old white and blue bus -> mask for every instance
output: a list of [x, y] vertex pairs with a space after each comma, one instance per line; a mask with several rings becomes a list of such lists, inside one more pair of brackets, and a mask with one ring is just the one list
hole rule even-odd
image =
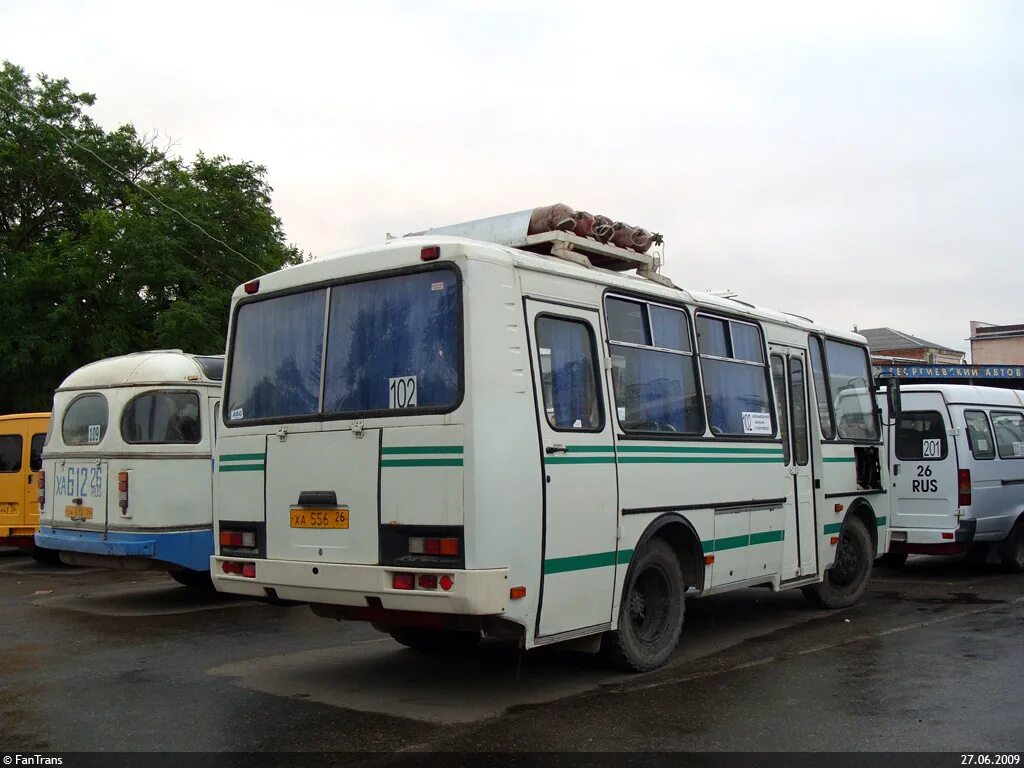
[[209, 559], [213, 550], [212, 517], [212, 457], [216, 439], [215, 414], [220, 398], [223, 357], [190, 355], [176, 349], [131, 354], [94, 362], [70, 374], [55, 392], [52, 418], [43, 453], [43, 471], [39, 475], [40, 528], [35, 537], [37, 546], [57, 552], [66, 563], [124, 569], [162, 568], [184, 585], [209, 586]]

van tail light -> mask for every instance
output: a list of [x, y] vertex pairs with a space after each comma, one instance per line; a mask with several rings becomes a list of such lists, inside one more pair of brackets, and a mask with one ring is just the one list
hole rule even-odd
[[39, 469], [37, 476], [38, 502], [40, 510], [44, 509], [45, 501], [45, 470]]
[[960, 469], [958, 472], [958, 506], [963, 507], [972, 505], [972, 486], [970, 469]]
[[122, 515], [128, 515], [129, 497], [129, 473], [126, 471], [120, 471], [118, 474], [118, 481], [119, 505]]

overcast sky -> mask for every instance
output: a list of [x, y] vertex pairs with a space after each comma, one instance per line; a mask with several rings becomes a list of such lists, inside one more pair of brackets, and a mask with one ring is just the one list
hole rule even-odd
[[559, 201], [659, 231], [666, 236], [666, 273], [684, 288], [734, 290], [745, 300], [802, 314], [839, 328], [889, 326], [966, 351], [969, 320], [1024, 323], [1024, 3], [1017, 0], [697, 3], [413, 2], [140, 3], [3, 0], [0, 4], [0, 54], [30, 71], [69, 78], [73, 88], [98, 94], [93, 116], [109, 129], [126, 122], [177, 141], [175, 151], [188, 158], [200, 149], [265, 164], [288, 239], [312, 255], [382, 240], [387, 230], [395, 234]]

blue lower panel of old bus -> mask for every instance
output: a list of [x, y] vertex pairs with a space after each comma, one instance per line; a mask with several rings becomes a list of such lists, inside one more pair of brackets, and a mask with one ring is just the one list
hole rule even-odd
[[36, 545], [47, 549], [119, 558], [126, 557], [151, 559], [158, 562], [199, 571], [208, 571], [211, 557], [214, 550], [212, 529], [161, 532], [145, 531], [136, 532], [116, 531], [82, 531], [41, 527], [35, 536]]

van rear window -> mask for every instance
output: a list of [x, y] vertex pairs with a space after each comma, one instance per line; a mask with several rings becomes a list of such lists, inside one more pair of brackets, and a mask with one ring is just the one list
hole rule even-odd
[[898, 459], [922, 461], [944, 459], [947, 454], [947, 443], [945, 422], [938, 411], [906, 411], [901, 414], [896, 435], [896, 455]]
[[133, 444], [194, 444], [200, 442], [201, 434], [198, 393], [190, 392], [160, 391], [141, 394], [132, 399], [124, 409], [121, 424], [122, 436], [125, 442]]
[[96, 445], [101, 442], [107, 429], [108, 413], [107, 401], [103, 395], [97, 394], [86, 394], [80, 396], [73, 401], [67, 409], [62, 420], [62, 436], [64, 444], [70, 446], [81, 446]]
[[20, 471], [22, 463], [22, 457], [23, 445], [21, 435], [15, 434], [9, 434], [7, 435], [0, 435], [0, 472], [5, 473], [11, 473]]

